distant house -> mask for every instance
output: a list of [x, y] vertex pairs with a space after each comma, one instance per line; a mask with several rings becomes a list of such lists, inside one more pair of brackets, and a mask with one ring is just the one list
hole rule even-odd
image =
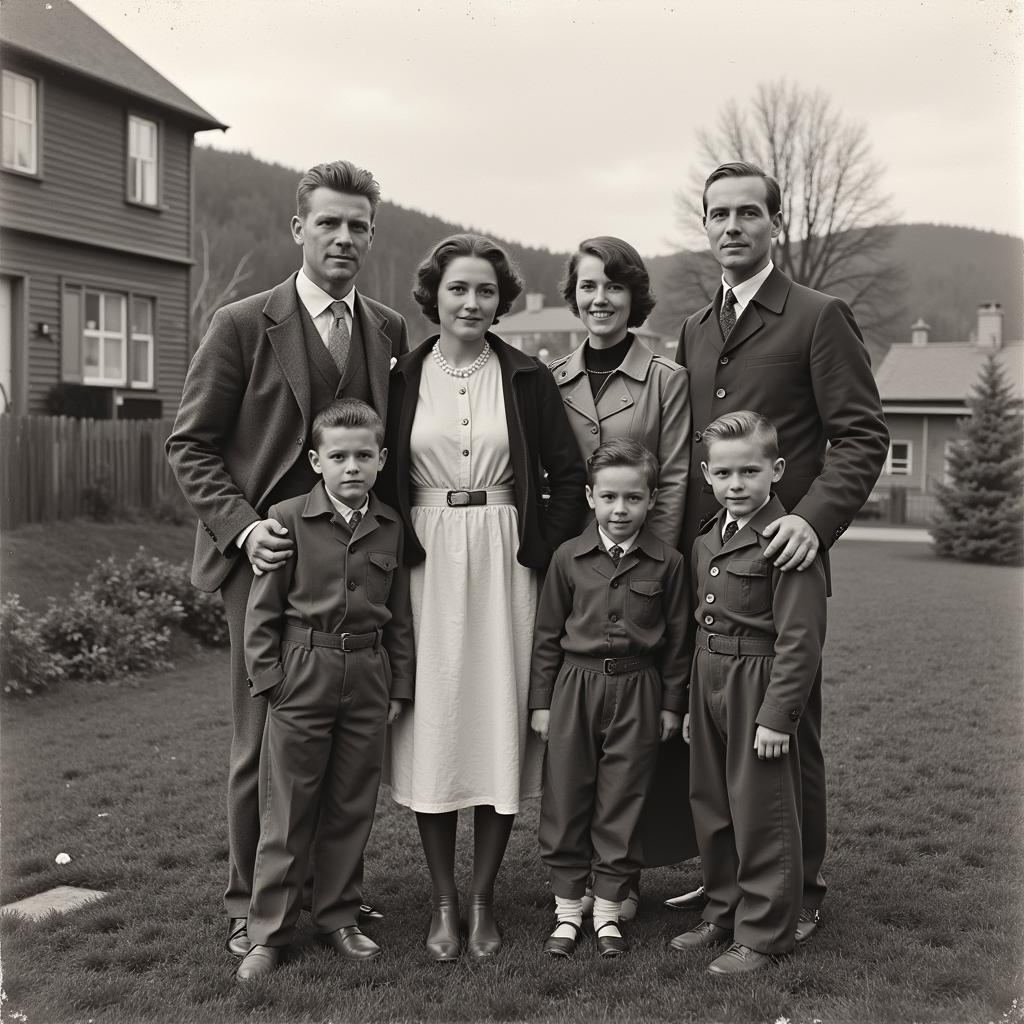
[[[579, 319], [564, 305], [545, 307], [543, 293], [529, 293], [526, 297], [526, 308], [519, 312], [501, 317], [495, 331], [502, 339], [530, 355], [539, 356], [546, 362], [550, 362], [570, 352], [585, 340], [587, 333]], [[644, 326], [632, 329], [634, 335], [640, 338], [657, 354], [674, 355], [675, 339], [669, 340]]]
[[931, 494], [936, 482], [946, 480], [949, 446], [959, 437], [957, 419], [970, 414], [966, 403], [988, 355], [994, 354], [1003, 367], [1019, 403], [1024, 397], [1024, 340], [1003, 340], [1003, 312], [998, 302], [980, 305], [974, 339], [964, 342], [934, 342], [929, 339], [930, 326], [921, 318], [911, 328], [911, 343], [892, 345], [879, 368], [876, 377], [891, 438], [889, 455], [878, 485], [880, 491], [902, 486], [911, 494]]
[[192, 151], [195, 132], [226, 127], [67, 0], [4, 0], [2, 14], [2, 170], [0, 174], [0, 409], [22, 413], [62, 412], [99, 418], [150, 418], [173, 413], [177, 406], [189, 356], [188, 334], [192, 229]]

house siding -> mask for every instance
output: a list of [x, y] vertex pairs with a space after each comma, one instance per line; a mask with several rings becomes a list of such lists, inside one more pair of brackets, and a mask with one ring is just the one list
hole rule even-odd
[[[81, 284], [113, 291], [132, 291], [155, 299], [154, 389], [116, 388], [115, 394], [159, 397], [164, 415], [171, 415], [177, 407], [188, 362], [189, 267], [181, 265], [52, 240], [15, 231], [4, 231], [0, 240], [0, 273], [25, 277], [27, 317], [22, 336], [13, 338], [15, 349], [27, 353], [27, 413], [46, 413], [49, 390], [61, 380], [61, 289], [63, 284]], [[39, 334], [39, 323], [49, 324], [49, 337]]]
[[[193, 131], [179, 119], [148, 103], [44, 64], [22, 58], [5, 60], [4, 67], [40, 81], [40, 173], [38, 177], [4, 173], [0, 215], [5, 226], [37, 233], [183, 261], [190, 259], [190, 163]], [[158, 207], [142, 207], [126, 200], [128, 116], [130, 112], [157, 122], [159, 131]]]

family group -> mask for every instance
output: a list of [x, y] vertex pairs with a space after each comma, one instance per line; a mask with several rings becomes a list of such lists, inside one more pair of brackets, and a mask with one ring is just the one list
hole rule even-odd
[[[412, 296], [438, 331], [411, 349], [404, 317], [354, 287], [373, 243], [380, 190], [370, 171], [342, 161], [314, 166], [301, 177], [291, 229], [303, 266], [279, 286], [219, 309], [191, 363], [166, 453], [198, 521], [192, 580], [199, 589], [221, 592], [230, 629], [233, 729], [228, 782], [228, 945], [243, 983], [270, 974], [282, 963], [304, 906], [322, 942], [348, 961], [370, 960], [382, 952], [362, 926], [383, 915], [363, 895], [363, 860], [381, 782], [414, 813], [433, 893], [425, 946], [434, 961], [495, 957], [503, 946], [493, 894], [515, 818], [525, 800], [540, 797], [539, 848], [555, 901], [553, 929], [539, 948], [554, 958], [575, 955], [589, 916], [601, 957], [626, 955], [644, 869], [700, 857], [702, 886], [669, 903], [702, 912], [700, 922], [669, 942], [684, 955], [714, 949], [713, 975], [759, 971], [815, 934], [825, 893], [826, 793], [821, 737], [822, 650], [831, 580], [828, 552], [867, 498], [884, 464], [889, 441], [866, 347], [848, 304], [793, 282], [772, 263], [772, 244], [783, 229], [779, 184], [753, 164], [727, 163], [712, 171], [703, 190], [704, 229], [723, 278], [713, 301], [684, 320], [674, 360], [653, 352], [634, 333], [656, 304], [643, 259], [629, 243], [609, 235], [586, 239], [566, 262], [561, 294], [587, 334], [582, 345], [548, 365], [500, 339], [500, 321], [524, 289], [517, 267], [500, 245], [478, 234], [455, 234], [437, 243], [417, 267]], [[473, 808], [473, 857], [470, 889], [461, 905], [455, 870], [458, 812]]]

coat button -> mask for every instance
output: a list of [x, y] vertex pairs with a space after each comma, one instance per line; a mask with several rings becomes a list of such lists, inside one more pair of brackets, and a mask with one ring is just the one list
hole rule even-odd
[[560, 372], [560, 377], [562, 378], [566, 377], [567, 373], [568, 372], [564, 370]]
[[716, 566], [710, 567], [709, 574], [713, 577], [717, 577], [720, 573], [720, 569]]
[[298, 446], [302, 446], [304, 442], [304, 439], [300, 436], [297, 440], [297, 442]]
[[348, 589], [353, 592], [357, 587], [357, 583], [354, 581], [348, 581]]
[[623, 403], [625, 403], [629, 401], [629, 397], [627, 396], [622, 396], [621, 401]]
[[707, 594], [705, 599], [707, 604], [713, 604], [715, 601], [715, 595], [712, 593]]
[[465, 426], [469, 425], [469, 421], [470, 422], [468, 418], [463, 418], [461, 422], [463, 423], [461, 424]]
[[710, 615], [705, 615], [703, 620], [705, 625], [711, 626], [715, 621], [713, 616], [709, 614]]
[[722, 356], [719, 361], [722, 366], [729, 364], [729, 356]]
[[467, 388], [463, 387], [458, 390], [458, 394], [461, 395], [465, 395], [467, 392]]
[[613, 589], [617, 589], [620, 583], [616, 580], [614, 580], [610, 583], [610, 587]]
[[789, 716], [791, 720], [795, 722], [799, 720], [800, 716], [800, 712], [797, 708], [790, 711]]
[[599, 427], [595, 426], [594, 425], [591, 429], [591, 433], [595, 435], [599, 433]]
[[726, 395], [726, 390], [723, 388], [718, 388], [715, 393], [716, 397], [720, 399], [724, 398]]
[[609, 616], [609, 620], [614, 623], [618, 621], [618, 615], [612, 612]]
[[701, 443], [702, 435], [700, 431], [696, 431], [694, 435], [694, 443]]
[[470, 455], [470, 451], [468, 449], [464, 449], [462, 452], [463, 456], [467, 457]]

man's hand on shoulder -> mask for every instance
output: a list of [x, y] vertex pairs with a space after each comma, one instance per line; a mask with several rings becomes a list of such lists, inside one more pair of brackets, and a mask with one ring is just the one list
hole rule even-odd
[[787, 514], [768, 525], [764, 531], [764, 536], [772, 538], [764, 553], [767, 558], [775, 558], [774, 565], [783, 572], [792, 570], [803, 571], [812, 565], [817, 554], [820, 544], [817, 534], [807, 521], [795, 514]]
[[292, 554], [293, 542], [287, 536], [288, 530], [275, 519], [268, 519], [260, 522], [249, 532], [244, 541], [244, 550], [256, 576], [279, 569]]

